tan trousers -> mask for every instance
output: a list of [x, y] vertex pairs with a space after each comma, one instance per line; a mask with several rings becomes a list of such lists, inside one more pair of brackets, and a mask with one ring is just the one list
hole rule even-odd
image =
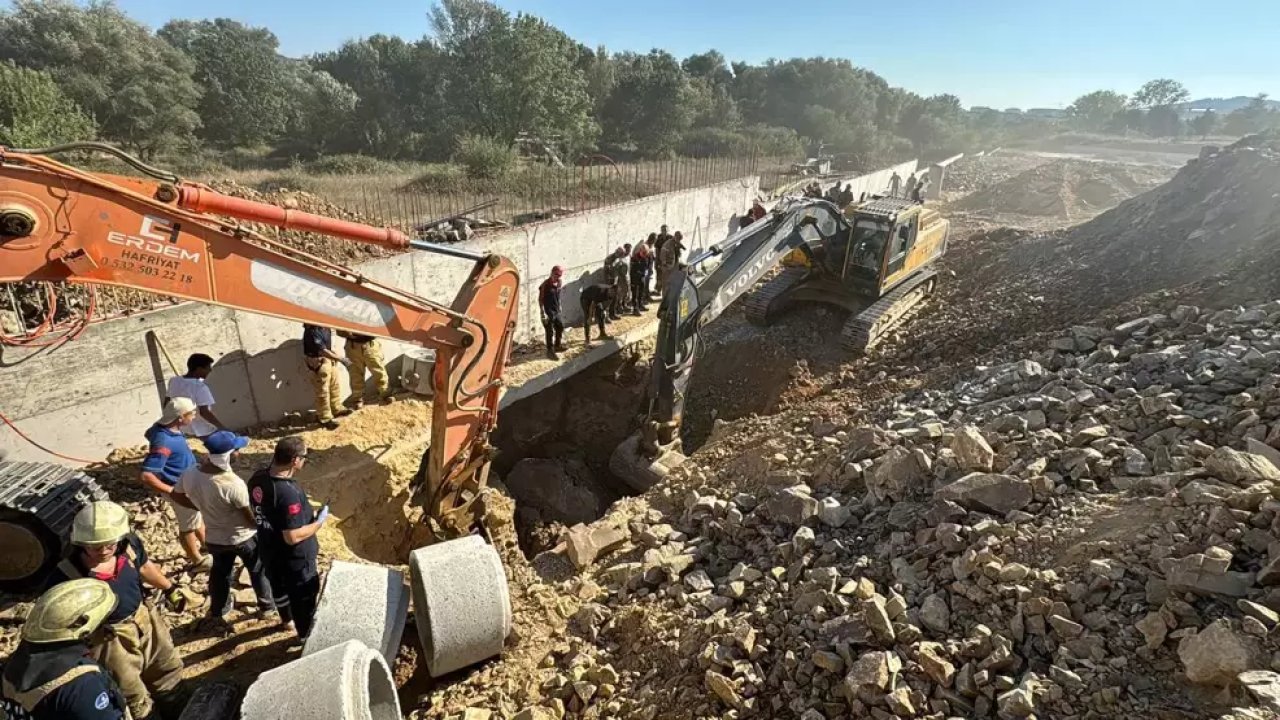
[[389, 391], [389, 381], [381, 346], [377, 339], [363, 343], [359, 343], [349, 340], [345, 343], [345, 354], [352, 364], [349, 368], [349, 380], [351, 388], [351, 402], [358, 403], [363, 401], [365, 389], [365, 375], [366, 371], [370, 374], [379, 398], [385, 398]]
[[325, 358], [307, 358], [307, 364], [311, 374], [311, 380], [315, 396], [315, 410], [319, 421], [323, 423], [333, 420], [342, 410], [340, 395], [341, 393], [335, 361]]
[[145, 718], [153, 709], [153, 694], [164, 694], [174, 690], [182, 677], [183, 663], [174, 646], [167, 624], [159, 612], [144, 602], [132, 617], [123, 622], [110, 627], [108, 640], [98, 651], [98, 661], [114, 679], [127, 701], [130, 713], [135, 718]]

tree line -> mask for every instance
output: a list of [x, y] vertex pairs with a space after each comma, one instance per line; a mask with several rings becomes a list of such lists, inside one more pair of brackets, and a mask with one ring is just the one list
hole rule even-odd
[[281, 56], [274, 33], [228, 19], [171, 21], [154, 33], [109, 2], [94, 0], [84, 7], [68, 0], [17, 0], [0, 15], [0, 141], [13, 146], [33, 146], [97, 135], [148, 156], [173, 149], [271, 147], [280, 156], [306, 158], [338, 153], [355, 153], [390, 159], [446, 160], [462, 149], [506, 153], [529, 139], [554, 146], [571, 159], [592, 151], [631, 157], [732, 154], [751, 151], [794, 156], [807, 143], [823, 142], [828, 151], [867, 162], [922, 153], [947, 153], [978, 145], [1022, 121], [969, 114], [952, 95], [925, 97], [891, 86], [882, 78], [845, 60], [820, 58], [772, 60], [762, 64], [731, 62], [715, 50], [680, 59], [659, 48], [644, 54], [586, 47], [537, 16], [509, 13], [486, 0], [442, 0], [429, 13], [430, 34], [416, 40], [377, 34], [300, 60]]
[[1189, 92], [1180, 82], [1166, 78], [1148, 81], [1131, 96], [1109, 90], [1099, 90], [1080, 96], [1068, 108], [1067, 113], [1077, 128], [1089, 131], [1114, 133], [1139, 132], [1155, 137], [1206, 136], [1216, 133], [1238, 136], [1280, 128], [1280, 112], [1274, 110], [1265, 93], [1255, 96], [1245, 106], [1221, 116], [1210, 108], [1186, 118], [1179, 105], [1190, 98]]

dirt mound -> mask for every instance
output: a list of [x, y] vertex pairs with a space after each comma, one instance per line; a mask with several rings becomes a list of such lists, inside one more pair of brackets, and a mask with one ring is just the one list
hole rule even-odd
[[1139, 166], [1110, 164], [1076, 160], [1061, 160], [1032, 168], [990, 187], [973, 193], [953, 204], [952, 209], [990, 217], [1013, 215], [1076, 221], [1092, 217], [1157, 184], [1168, 176], [1164, 170]]
[[1041, 155], [1004, 151], [993, 155], [967, 156], [947, 168], [943, 187], [944, 195], [949, 196], [953, 193], [957, 196], [962, 196], [989, 188], [1038, 167], [1052, 162], [1052, 158]]

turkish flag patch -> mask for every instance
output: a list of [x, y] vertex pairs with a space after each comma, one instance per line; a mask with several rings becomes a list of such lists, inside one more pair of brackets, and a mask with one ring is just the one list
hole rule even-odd
[[295, 503], [288, 506], [288, 514], [291, 516], [297, 515], [301, 513], [302, 507], [301, 503]]

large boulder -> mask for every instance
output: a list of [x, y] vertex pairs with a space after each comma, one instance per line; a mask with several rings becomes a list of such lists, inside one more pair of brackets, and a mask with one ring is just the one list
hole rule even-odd
[[602, 516], [608, 505], [593, 491], [594, 481], [592, 473], [583, 463], [575, 460], [528, 458], [518, 461], [504, 479], [505, 485], [520, 505], [537, 510], [544, 519], [562, 522], [568, 525], [591, 522]]
[[928, 476], [928, 469], [920, 460], [919, 455], [902, 446], [895, 446], [878, 459], [867, 480], [868, 489], [876, 500], [903, 500], [910, 496], [924, 483]]
[[1022, 509], [1034, 499], [1030, 481], [1009, 475], [974, 472], [965, 476], [935, 491], [935, 498], [952, 501], [967, 509], [991, 513], [1003, 516], [1012, 511]]
[[1247, 485], [1263, 481], [1280, 482], [1280, 470], [1264, 456], [1235, 450], [1228, 447], [1218, 447], [1205, 462], [1206, 468], [1215, 476], [1224, 481], [1242, 485]]
[[1253, 639], [1232, 629], [1229, 620], [1219, 619], [1194, 635], [1183, 638], [1178, 647], [1178, 655], [1184, 666], [1187, 679], [1194, 683], [1226, 686], [1236, 682], [1240, 673], [1257, 668], [1259, 660], [1259, 648]]
[[763, 504], [761, 511], [769, 518], [776, 522], [796, 526], [801, 525], [818, 515], [821, 507], [819, 501], [812, 497], [805, 486], [794, 486], [780, 491]]
[[964, 426], [954, 433], [950, 442], [950, 448], [954, 454], [957, 462], [962, 469], [988, 472], [992, 469], [995, 453], [978, 428], [973, 426]]

